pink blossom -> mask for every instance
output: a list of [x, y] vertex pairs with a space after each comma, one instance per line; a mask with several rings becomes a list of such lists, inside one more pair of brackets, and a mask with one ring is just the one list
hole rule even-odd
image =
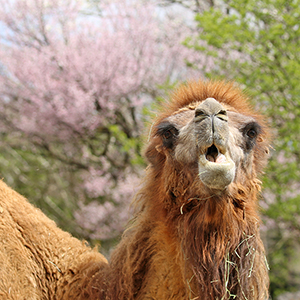
[[158, 87], [168, 82], [172, 84], [181, 79], [200, 76], [201, 72], [186, 68], [186, 61], [202, 64], [206, 63], [205, 56], [182, 45], [185, 38], [191, 34], [189, 24], [185, 22], [181, 12], [166, 12], [156, 6], [154, 1], [141, 2], [136, 0], [100, 1], [97, 5], [92, 1], [66, 0], [42, 1], [38, 0], [0, 0], [0, 52], [1, 70], [0, 75], [1, 131], [10, 135], [16, 133], [26, 137], [27, 142], [49, 152], [52, 158], [72, 167], [69, 172], [75, 172], [81, 180], [76, 189], [80, 189], [80, 195], [86, 195], [75, 218], [92, 238], [107, 238], [115, 236], [120, 233], [129, 215], [128, 205], [133, 193], [132, 189], [138, 177], [129, 165], [134, 157], [139, 155], [139, 148], [125, 143], [137, 137], [143, 132], [142, 109], [144, 105], [148, 105], [158, 96], [164, 96]]
[[83, 134], [93, 134], [96, 129], [114, 118], [114, 113], [122, 107], [140, 107], [149, 100], [147, 94], [155, 92], [158, 85], [163, 83], [169, 78], [175, 80], [186, 75], [188, 70], [185, 65], [185, 60], [195, 60], [202, 56], [181, 44], [189, 30], [187, 26], [174, 22], [167, 22], [158, 16], [154, 5], [130, 1], [104, 2], [100, 8], [103, 16], [83, 16], [85, 6], [79, 1], [53, 1], [49, 4], [33, 0], [8, 2], [0, 0], [4, 8], [0, 15], [1, 25], [4, 29], [1, 39], [3, 46], [0, 52], [0, 59], [6, 70], [0, 76], [0, 91], [6, 106], [14, 110], [14, 114], [5, 116], [15, 128], [27, 134], [35, 134], [48, 139], [61, 140]]
[[[136, 175], [128, 174], [125, 180], [120, 181], [117, 187], [109, 192], [100, 177], [98, 178], [99, 190], [101, 196], [105, 191], [113, 200], [113, 202], [105, 202], [102, 204], [96, 201], [94, 201], [86, 205], [80, 203], [80, 209], [75, 214], [76, 220], [90, 238], [100, 240], [112, 239], [121, 234], [131, 215], [130, 208], [130, 203], [134, 193], [136, 192], [140, 178]], [[94, 184], [96, 184], [95, 180]]]

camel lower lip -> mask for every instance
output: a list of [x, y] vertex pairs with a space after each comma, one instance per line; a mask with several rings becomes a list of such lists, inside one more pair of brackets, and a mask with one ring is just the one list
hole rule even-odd
[[214, 161], [209, 161], [205, 154], [199, 156], [198, 166], [199, 170], [199, 176], [201, 181], [207, 186], [211, 188], [218, 189], [223, 189], [227, 187], [233, 180], [235, 176], [235, 165], [228, 153], [223, 154], [219, 154], [218, 158]]
[[208, 166], [218, 168], [231, 163], [232, 161], [228, 154], [219, 154], [216, 160], [217, 161], [212, 161], [206, 158], [208, 157], [204, 154], [199, 156], [199, 164], [201, 164], [203, 166]]

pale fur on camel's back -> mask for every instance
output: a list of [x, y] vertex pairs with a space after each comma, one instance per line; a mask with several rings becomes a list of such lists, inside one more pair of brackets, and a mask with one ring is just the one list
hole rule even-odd
[[[97, 274], [107, 266], [107, 262], [103, 255], [85, 245], [80, 241], [69, 234], [59, 229], [54, 222], [49, 219], [38, 209], [34, 207], [23, 197], [11, 189], [2, 181], [0, 181], [0, 235], [1, 239], [0, 262], [0, 299], [28, 300], [57, 299], [77, 299], [81, 296], [84, 300], [84, 291], [86, 287], [93, 284], [93, 275]], [[95, 284], [98, 289], [100, 284]]]

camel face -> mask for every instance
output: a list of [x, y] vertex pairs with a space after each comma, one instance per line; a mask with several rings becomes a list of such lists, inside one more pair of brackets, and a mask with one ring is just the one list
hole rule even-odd
[[225, 103], [220, 102], [213, 98], [208, 98], [203, 101], [198, 101], [180, 109], [164, 119], [157, 126], [157, 134], [161, 139], [162, 143], [161, 147], [157, 146], [157, 150], [172, 158], [172, 164], [176, 165], [176, 169], [182, 168], [193, 174], [194, 178], [198, 178], [199, 183], [211, 189], [220, 190], [226, 189], [232, 182], [237, 181], [241, 182], [243, 178], [249, 177], [254, 169], [253, 164], [254, 150], [257, 137], [261, 131], [261, 127], [252, 116], [242, 114], [237, 112], [236, 109]]
[[218, 189], [223, 189], [233, 181], [235, 174], [235, 164], [231, 158], [228, 145], [229, 131], [227, 111], [220, 103], [213, 98], [208, 98], [197, 106], [194, 119], [195, 127], [195, 139], [198, 147], [199, 157], [198, 163], [200, 180], [208, 187]]

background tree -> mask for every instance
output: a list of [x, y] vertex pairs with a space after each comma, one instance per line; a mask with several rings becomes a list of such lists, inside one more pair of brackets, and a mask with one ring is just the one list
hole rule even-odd
[[264, 226], [270, 266], [271, 284], [271, 295], [273, 299], [285, 290], [300, 290], [299, 245], [299, 237], [300, 195], [299, 191], [300, 173], [300, 141], [299, 137], [300, 127], [300, 65], [299, 51], [300, 43], [300, 30], [299, 26], [300, 2], [275, 0], [270, 1], [238, 0], [225, 1], [220, 7], [211, 9], [197, 16], [199, 35], [196, 39], [187, 39], [188, 46], [214, 57], [215, 69], [206, 71], [206, 76], [210, 78], [218, 76], [222, 78], [233, 79], [245, 87], [257, 106], [268, 115], [275, 138], [270, 166], [266, 173], [264, 198], [262, 202], [264, 217]]
[[[139, 176], [142, 165], [140, 135], [143, 131], [144, 107], [164, 92], [157, 86], [174, 83], [180, 78], [186, 78], [189, 73], [184, 62], [189, 58], [200, 60], [204, 57], [183, 46], [182, 41], [190, 30], [175, 12], [166, 13], [153, 4], [136, 1], [86, 1], [66, 0], [62, 1], [28, 0], [0, 1], [0, 48], [1, 154], [0, 159], [1, 173], [5, 180], [39, 206], [63, 228], [78, 236], [93, 240], [106, 241], [106, 247], [110, 248], [110, 242], [122, 232], [124, 223], [128, 216], [127, 206], [133, 192], [130, 188]], [[172, 16], [172, 22], [165, 21]]]
[[169, 6], [175, 4], [177, 4], [183, 7], [187, 8], [195, 13], [201, 13], [207, 10], [208, 8], [216, 6], [215, 5], [215, 0], [159, 0], [156, 2], [160, 5], [165, 6]]

